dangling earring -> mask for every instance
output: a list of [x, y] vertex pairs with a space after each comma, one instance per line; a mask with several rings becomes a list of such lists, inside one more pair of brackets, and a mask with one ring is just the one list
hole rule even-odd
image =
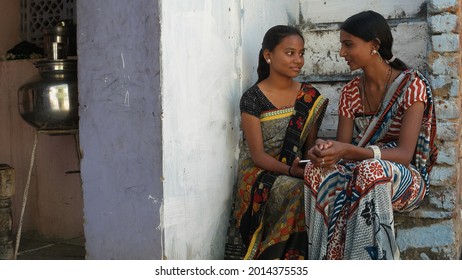
[[378, 55], [378, 56], [380, 60], [380, 62], [382, 62], [382, 58], [380, 54], [377, 50], [373, 49], [375, 50], [372, 50], [371, 55]]

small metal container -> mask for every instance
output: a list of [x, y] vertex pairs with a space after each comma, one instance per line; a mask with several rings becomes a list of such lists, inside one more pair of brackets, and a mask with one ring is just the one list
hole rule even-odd
[[37, 68], [39, 73], [19, 88], [18, 93], [18, 104], [19, 112], [24, 120], [39, 130], [71, 130], [78, 129], [78, 99], [77, 76], [77, 60], [67, 59], [57, 59], [55, 60], [44, 60], [34, 63]]
[[62, 20], [52, 27], [46, 30], [44, 34], [44, 48], [47, 59], [52, 60], [62, 59], [66, 59], [70, 56], [76, 56], [75, 35], [75, 28], [71, 21], [66, 20]]

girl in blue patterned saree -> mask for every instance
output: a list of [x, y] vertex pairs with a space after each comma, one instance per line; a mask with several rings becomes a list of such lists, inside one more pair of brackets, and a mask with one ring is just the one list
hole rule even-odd
[[315, 146], [307, 153], [311, 161], [305, 168], [305, 191], [306, 223], [308, 238], [308, 254], [310, 259], [399, 259], [399, 250], [395, 239], [393, 211], [410, 211], [418, 207], [428, 191], [429, 185], [429, 173], [437, 155], [435, 144], [436, 126], [433, 97], [428, 81], [419, 71], [408, 69], [402, 61], [394, 57], [391, 52], [393, 40], [387, 21], [377, 12], [367, 11], [352, 16], [341, 25], [340, 38], [341, 45], [340, 56], [345, 58], [351, 70], [362, 69], [364, 74], [355, 78], [343, 88], [339, 101], [339, 121], [336, 141], [324, 140], [317, 140]]
[[240, 145], [237, 185], [235, 191], [235, 198], [225, 251], [225, 259], [306, 259], [307, 240], [304, 225], [303, 166], [299, 164], [300, 159], [306, 157], [306, 153], [313, 144], [328, 101], [310, 84], [295, 81], [304, 63], [304, 39], [298, 30], [289, 26], [275, 26], [266, 32], [260, 53], [258, 71], [259, 78], [256, 84], [249, 88], [243, 95], [240, 102], [243, 136]]

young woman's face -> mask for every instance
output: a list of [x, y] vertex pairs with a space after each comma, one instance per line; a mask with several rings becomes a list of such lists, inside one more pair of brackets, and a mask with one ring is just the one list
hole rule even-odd
[[294, 78], [298, 76], [304, 64], [304, 55], [305, 51], [303, 39], [297, 35], [290, 35], [281, 40], [281, 41], [271, 52], [267, 51], [267, 55], [266, 59], [270, 58], [270, 68], [271, 74], [277, 74], [286, 77]]
[[341, 46], [339, 55], [345, 59], [351, 71], [357, 70], [358, 69], [363, 68], [375, 57], [371, 53], [374, 48], [373, 42], [367, 42], [362, 39], [351, 34], [345, 31], [341, 30], [340, 33], [340, 40]]

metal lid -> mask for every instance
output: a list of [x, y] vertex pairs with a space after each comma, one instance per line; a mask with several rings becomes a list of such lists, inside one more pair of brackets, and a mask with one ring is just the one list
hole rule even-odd
[[39, 72], [61, 71], [77, 71], [77, 60], [75, 59], [57, 59], [55, 60], [44, 60], [38, 61], [34, 63]]
[[72, 23], [71, 21], [67, 20], [64, 20], [60, 21], [54, 26], [48, 29], [46, 29], [44, 34], [45, 36], [49, 35], [54, 36], [68, 36], [71, 32], [71, 28], [73, 28]]

